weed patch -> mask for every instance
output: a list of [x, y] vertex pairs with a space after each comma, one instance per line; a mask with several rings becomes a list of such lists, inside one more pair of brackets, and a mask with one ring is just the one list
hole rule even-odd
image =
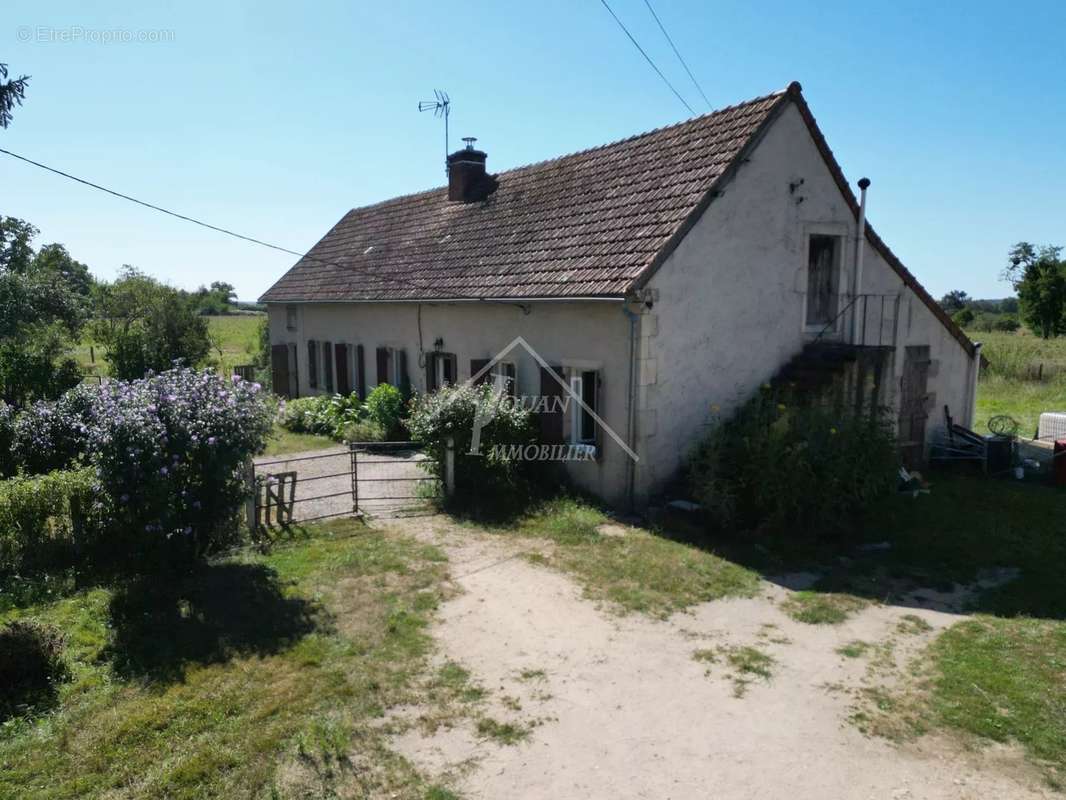
[[848, 617], [869, 605], [869, 601], [852, 595], [842, 594], [833, 594], [805, 591], [794, 594], [783, 603], [782, 608], [794, 620], [809, 624], [829, 624], [834, 625], [843, 623]]
[[837, 648], [835, 652], [842, 656], [849, 658], [859, 658], [866, 654], [870, 647], [868, 643], [858, 640], [854, 640]]
[[501, 745], [514, 745], [528, 738], [530, 732], [528, 728], [509, 722], [501, 722], [489, 717], [482, 717], [477, 723], [476, 729], [479, 736], [492, 740]]
[[692, 654], [693, 659], [710, 664], [724, 663], [731, 671], [729, 676], [733, 684], [733, 695], [738, 698], [745, 695], [751, 683], [758, 678], [768, 682], [772, 676], [776, 660], [766, 652], [754, 646], [720, 646], [715, 649], [697, 649]]
[[560, 569], [574, 576], [588, 597], [607, 602], [620, 612], [639, 612], [662, 618], [695, 604], [732, 596], [752, 596], [759, 585], [755, 573], [704, 550], [639, 529], [632, 529], [625, 537], [600, 535], [597, 528], [609, 520], [605, 514], [593, 506], [569, 499], [549, 502], [510, 528], [492, 528], [495, 532], [550, 540], [556, 545], [548, 555], [536, 554], [530, 560]]

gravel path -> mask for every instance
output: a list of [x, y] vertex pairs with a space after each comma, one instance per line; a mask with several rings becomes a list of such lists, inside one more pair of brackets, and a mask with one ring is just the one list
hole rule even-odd
[[[865, 735], [849, 720], [866, 691], [891, 680], [917, 651], [960, 616], [937, 611], [874, 604], [838, 626], [812, 626], [793, 621], [780, 607], [791, 591], [767, 582], [757, 597], [708, 602], [662, 622], [633, 614], [622, 618], [584, 599], [579, 588], [563, 574], [531, 563], [523, 553], [551, 545], [460, 530], [444, 517], [396, 520], [388, 525], [445, 548], [460, 593], [443, 605], [433, 631], [441, 657], [469, 669], [475, 681], [490, 689], [491, 717], [528, 728], [528, 739], [507, 747], [480, 736], [472, 725], [458, 725], [426, 735], [415, 729], [398, 737], [394, 745], [424, 771], [456, 787], [465, 798], [501, 798], [648, 798], [744, 800], [973, 800], [1054, 797], [1016, 749], [1000, 745], [967, 751], [954, 740], [932, 734], [904, 745]], [[754, 681], [739, 698], [727, 663], [696, 660], [694, 650], [758, 645], [775, 659], [771, 679]], [[891, 665], [841, 655], [837, 649], [852, 640], [893, 644]], [[903, 614], [919, 615], [930, 627], [912, 635], [898, 632]]]
[[[284, 456], [263, 456], [255, 459], [257, 475], [269, 475], [293, 471], [297, 472], [293, 516], [295, 521], [306, 521], [330, 515], [352, 514], [353, 506], [350, 453], [347, 445], [334, 448], [289, 454]], [[419, 486], [429, 486], [428, 473], [419, 465], [427, 457], [414, 449], [392, 449], [389, 453], [360, 452], [357, 457], [359, 510], [371, 516], [385, 516], [425, 510], [429, 503], [418, 497]]]

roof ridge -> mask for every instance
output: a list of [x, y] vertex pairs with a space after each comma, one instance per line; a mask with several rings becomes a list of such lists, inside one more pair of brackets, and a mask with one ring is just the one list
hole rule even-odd
[[[592, 153], [634, 141], [742, 108], [760, 103], [790, 92], [800, 91], [800, 84], [794, 80], [784, 88], [776, 91], [717, 109], [695, 116], [606, 143], [509, 168], [500, 172], [492, 174], [498, 177], [534, 168], [542, 167], [549, 164]], [[350, 208], [345, 216], [353, 212], [370, 210], [398, 202], [447, 190], [447, 184], [392, 197], [372, 203]]]
[[665, 125], [609, 142], [534, 162], [507, 169], [496, 175], [502, 175], [541, 166], [566, 159], [596, 152], [687, 125], [712, 117], [766, 101], [788, 92], [795, 86], [799, 86], [798, 82], [793, 82], [783, 89], [764, 95], [717, 109], [676, 122]]

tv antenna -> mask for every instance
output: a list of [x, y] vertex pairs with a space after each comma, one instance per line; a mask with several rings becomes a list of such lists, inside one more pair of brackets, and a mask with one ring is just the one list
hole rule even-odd
[[449, 132], [448, 123], [450, 112], [450, 98], [446, 92], [439, 90], [434, 90], [434, 100], [420, 101], [418, 107], [418, 112], [432, 111], [435, 117], [443, 118], [444, 122], [445, 140], [445, 168], [446, 176], [448, 173], [447, 159], [449, 148]]

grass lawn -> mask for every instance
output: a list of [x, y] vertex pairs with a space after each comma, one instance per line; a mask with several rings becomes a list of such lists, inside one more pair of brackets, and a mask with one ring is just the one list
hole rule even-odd
[[1050, 782], [1061, 787], [1066, 783], [1066, 625], [1062, 621], [981, 617], [954, 626], [940, 637], [930, 650], [935, 664], [932, 704], [936, 717], [946, 725], [999, 742], [1018, 741], [1024, 745], [1032, 757], [1046, 765]]
[[263, 555], [248, 551], [212, 563], [185, 577], [127, 582], [83, 589], [67, 596], [0, 612], [0, 621], [29, 617], [58, 626], [65, 634], [71, 679], [59, 686], [53, 708], [0, 723], [0, 798], [185, 798], [374, 796], [407, 798], [454, 797], [443, 787], [429, 787], [405, 760], [387, 749], [381, 721], [387, 709], [410, 703], [424, 704], [428, 716], [445, 714], [471, 697], [463, 673], [433, 675], [426, 667], [431, 641], [426, 629], [441, 598], [446, 569], [442, 553], [428, 546], [344, 521], [308, 527], [308, 537]]
[[548, 503], [511, 526], [491, 528], [500, 533], [550, 540], [555, 545], [549, 556], [534, 555], [530, 558], [570, 573], [591, 599], [606, 601], [620, 611], [635, 611], [663, 617], [694, 604], [729, 596], [751, 596], [759, 586], [756, 573], [726, 560], [707, 550], [659, 536], [642, 529], [631, 529], [623, 536], [602, 534], [599, 527], [610, 521], [602, 511], [576, 500], [564, 499]]
[[[1061, 576], [1066, 559], [1066, 491], [1014, 481], [933, 475], [931, 495], [916, 497], [894, 496], [870, 514], [862, 536], [870, 542], [889, 542], [891, 549], [873, 551], [850, 562], [841, 575], [830, 576], [826, 581], [833, 589], [891, 602], [893, 590], [925, 586], [947, 590], [955, 583], [971, 583], [983, 569], [1014, 568], [1018, 577], [978, 595], [973, 606], [978, 616], [950, 627], [918, 658], [915, 683], [885, 705], [889, 715], [908, 716], [910, 721], [889, 727], [917, 732], [937, 726], [1000, 741], [1016, 741], [1026, 748], [1054, 785], [1066, 784], [1066, 587]], [[904, 617], [899, 629], [905, 633], [920, 633], [926, 628]]]
[[[996, 332], [979, 334], [975, 332], [972, 337], [984, 343], [984, 355], [989, 359], [989, 367], [983, 374], [979, 385], [976, 418], [974, 428], [979, 433], [987, 433], [987, 422], [993, 415], [1004, 414], [1010, 415], [1021, 423], [1021, 436], [1034, 436], [1040, 413], [1046, 411], [1066, 411], [1066, 337], [1046, 340], [1025, 332], [1010, 333]], [[1044, 379], [1036, 381], [1033, 377], [1042, 364]]]
[[341, 445], [328, 437], [313, 434], [292, 432], [275, 423], [273, 431], [268, 440], [264, 456], [279, 456], [308, 451], [322, 450]]

